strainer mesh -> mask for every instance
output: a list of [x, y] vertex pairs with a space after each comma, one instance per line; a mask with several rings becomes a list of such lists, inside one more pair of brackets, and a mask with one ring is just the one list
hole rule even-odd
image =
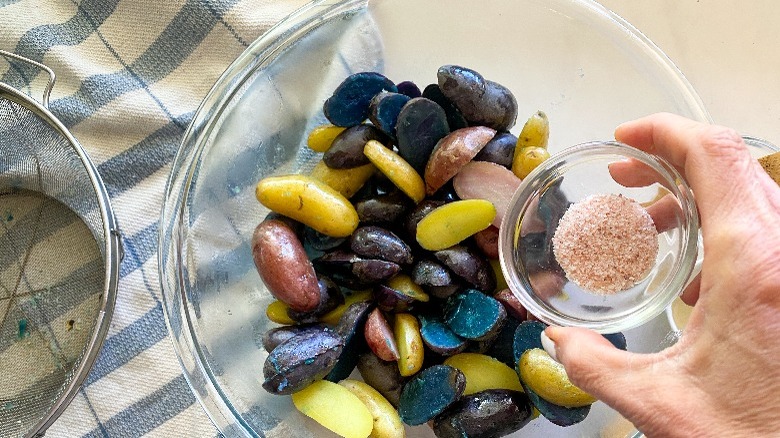
[[86, 353], [100, 312], [105, 280], [105, 242], [108, 237], [104, 233], [97, 195], [83, 162], [70, 140], [36, 111], [0, 89], [0, 437], [24, 436], [47, 416], [67, 388]]

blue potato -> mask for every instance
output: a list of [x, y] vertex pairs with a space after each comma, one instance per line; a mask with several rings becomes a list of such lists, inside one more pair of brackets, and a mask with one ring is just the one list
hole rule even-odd
[[540, 336], [547, 326], [546, 324], [538, 321], [523, 321], [518, 326], [514, 334], [513, 351], [514, 355], [513, 360], [512, 367], [515, 368], [522, 354], [527, 350], [535, 348], [543, 349]]
[[422, 339], [426, 346], [435, 353], [445, 356], [450, 356], [464, 351], [468, 344], [468, 342], [454, 333], [444, 322], [438, 315], [420, 315], [419, 318], [421, 325], [420, 331]]
[[399, 114], [401, 110], [411, 97], [398, 93], [380, 93], [373, 98], [370, 104], [369, 119], [375, 126], [391, 138], [396, 138], [396, 126]]
[[376, 72], [361, 72], [350, 75], [337, 87], [332, 96], [325, 101], [323, 108], [325, 117], [334, 125], [344, 127], [356, 126], [364, 121], [368, 116], [370, 103], [372, 98], [383, 91], [398, 92], [396, 85], [386, 77]]
[[407, 382], [402, 390], [398, 408], [401, 419], [404, 423], [413, 426], [422, 424], [434, 418], [459, 399], [465, 390], [466, 379], [463, 373], [454, 367], [443, 365], [435, 365], [420, 372]]
[[462, 293], [451, 296], [444, 305], [444, 321], [454, 333], [461, 337], [471, 340], [479, 341], [491, 338], [499, 332], [506, 320], [506, 312], [502, 304], [493, 298], [475, 289], [468, 289]]

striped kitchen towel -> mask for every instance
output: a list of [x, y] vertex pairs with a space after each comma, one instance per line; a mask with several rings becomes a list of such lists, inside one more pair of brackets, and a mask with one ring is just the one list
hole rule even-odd
[[[86, 149], [105, 182], [124, 236], [125, 257], [121, 267], [117, 302], [108, 337], [93, 368], [73, 402], [48, 431], [46, 437], [105, 436], [214, 436], [218, 434], [191, 392], [181, 372], [164, 322], [157, 269], [157, 235], [164, 188], [174, 154], [197, 107], [221, 73], [250, 43], [281, 18], [304, 4], [307, 0], [0, 0], [0, 48], [48, 65], [58, 76], [49, 107]], [[0, 80], [36, 97], [46, 84], [46, 75], [0, 63]]]

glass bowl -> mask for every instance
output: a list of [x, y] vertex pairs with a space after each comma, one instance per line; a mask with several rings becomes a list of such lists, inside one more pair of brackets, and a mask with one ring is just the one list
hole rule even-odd
[[[499, 251], [502, 270], [510, 288], [529, 312], [548, 324], [589, 328], [604, 333], [614, 333], [639, 326], [661, 314], [681, 292], [688, 281], [696, 263], [698, 251], [698, 215], [691, 191], [677, 171], [662, 159], [618, 142], [590, 142], [568, 148], [545, 161], [525, 178], [514, 195], [502, 224], [499, 237]], [[613, 293], [594, 292], [570, 280], [556, 257], [553, 240], [562, 217], [570, 206], [592, 196], [606, 194], [623, 196], [641, 205], [656, 222], [658, 252], [649, 270], [632, 286]], [[643, 177], [655, 182], [638, 187], [625, 185], [611, 174], [612, 164], [629, 161], [640, 167]]]
[[[437, 68], [447, 63], [469, 67], [512, 90], [519, 103], [518, 133], [525, 118], [542, 109], [551, 122], [550, 150], [557, 153], [563, 146], [612, 137], [613, 129], [621, 122], [658, 111], [667, 111], [707, 122], [709, 118], [694, 90], [670, 60], [636, 29], [597, 3], [586, 0], [485, 0], [477, 4], [463, 0], [440, 2], [412, 0], [323, 0], [306, 5], [255, 41], [223, 74], [198, 109], [173, 164], [161, 219], [159, 263], [165, 314], [178, 358], [192, 390], [220, 431], [229, 436], [307, 437], [324, 435], [325, 430], [294, 409], [289, 397], [271, 396], [261, 387], [263, 363], [267, 355], [258, 342], [263, 333], [274, 325], [265, 318], [265, 308], [272, 301], [253, 264], [250, 241], [254, 227], [268, 212], [254, 198], [254, 187], [261, 178], [278, 174], [308, 172], [320, 158], [305, 146], [309, 130], [325, 122], [321, 104], [350, 72], [379, 71], [396, 82], [412, 80], [422, 87], [435, 81]], [[560, 428], [542, 419], [533, 421], [515, 436], [598, 436], [604, 432], [622, 436], [634, 434], [614, 411], [597, 402], [587, 419], [575, 427]], [[670, 329], [664, 317], [625, 333], [632, 351], [658, 351]], [[433, 436], [427, 427], [408, 430], [408, 436]]]

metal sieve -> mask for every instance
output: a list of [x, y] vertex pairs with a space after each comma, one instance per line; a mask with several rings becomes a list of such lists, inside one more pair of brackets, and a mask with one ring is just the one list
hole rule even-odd
[[27, 72], [33, 66], [47, 73], [49, 78], [40, 103], [7, 84], [0, 83], [0, 437], [41, 436], [63, 411], [76, 394], [89, 371], [105, 338], [114, 308], [122, 250], [119, 232], [106, 190], [95, 168], [82, 147], [59, 120], [47, 109], [49, 96], [55, 80], [54, 73], [44, 65], [11, 53], [0, 51], [12, 68], [25, 68]]

